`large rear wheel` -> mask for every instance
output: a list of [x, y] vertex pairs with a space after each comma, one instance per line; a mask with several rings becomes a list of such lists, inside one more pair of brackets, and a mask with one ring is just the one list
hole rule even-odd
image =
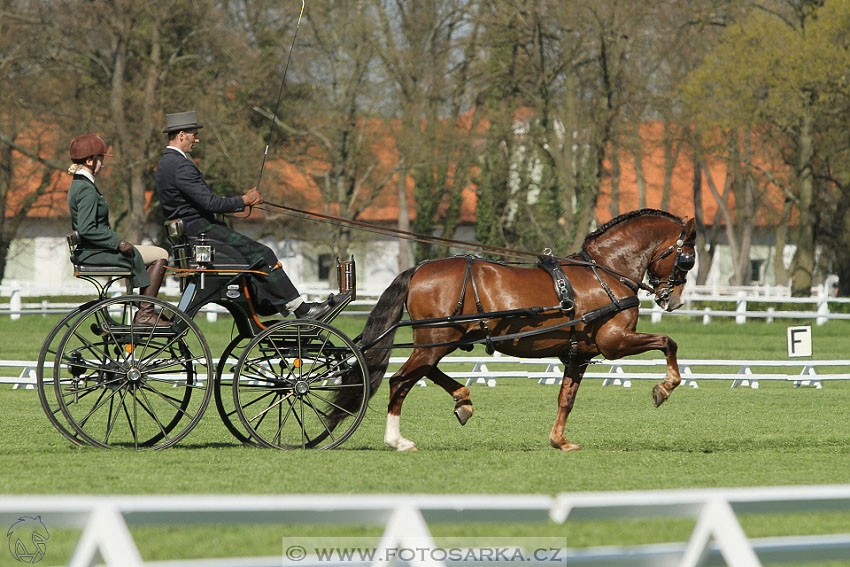
[[331, 449], [337, 447], [352, 435], [361, 422], [366, 411], [370, 393], [366, 362], [358, 347], [340, 331], [323, 322], [308, 320], [283, 321], [264, 330], [249, 343], [240, 357], [233, 374], [233, 398], [240, 420], [253, 439], [264, 446], [281, 449]]
[[[209, 402], [212, 391], [211, 382], [215, 370], [207, 342], [198, 328], [188, 315], [162, 300], [139, 296], [124, 296], [99, 302], [73, 321], [58, 347], [53, 376], [55, 395], [61, 411], [77, 435], [86, 442], [99, 447], [166, 448], [184, 438], [199, 422]], [[151, 302], [168, 321], [151, 326], [136, 325], [132, 322], [140, 302]]]

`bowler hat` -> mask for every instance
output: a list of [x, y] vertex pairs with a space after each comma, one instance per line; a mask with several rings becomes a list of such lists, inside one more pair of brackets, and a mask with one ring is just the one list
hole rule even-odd
[[204, 127], [197, 122], [196, 111], [187, 111], [185, 112], [175, 113], [166, 115], [166, 128], [162, 132], [167, 133], [178, 132], [176, 131], [184, 130], [199, 129]]
[[107, 157], [112, 157], [112, 154], [107, 153], [107, 147], [103, 140], [98, 136], [90, 134], [84, 134], [73, 139], [70, 144], [70, 155], [71, 159], [85, 159], [92, 156], [97, 156], [101, 155]]

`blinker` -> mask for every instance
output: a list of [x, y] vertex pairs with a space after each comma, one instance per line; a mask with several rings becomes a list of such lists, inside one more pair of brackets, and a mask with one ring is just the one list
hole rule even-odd
[[695, 254], [679, 254], [677, 260], [677, 267], [684, 271], [690, 271], [694, 267], [695, 263]]

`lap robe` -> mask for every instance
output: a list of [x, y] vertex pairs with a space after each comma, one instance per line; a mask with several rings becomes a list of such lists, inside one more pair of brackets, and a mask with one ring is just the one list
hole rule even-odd
[[262, 260], [261, 264], [252, 269], [269, 272], [268, 277], [252, 273], [249, 278], [254, 285], [255, 290], [254, 305], [260, 315], [268, 315], [287, 312], [285, 304], [299, 297], [299, 293], [282, 268], [272, 269], [279, 263], [276, 255], [270, 248], [235, 231], [223, 224], [215, 223], [203, 218], [199, 218], [183, 222], [187, 236], [196, 238], [202, 233], [214, 248], [214, 265], [218, 263], [234, 263], [252, 265]]

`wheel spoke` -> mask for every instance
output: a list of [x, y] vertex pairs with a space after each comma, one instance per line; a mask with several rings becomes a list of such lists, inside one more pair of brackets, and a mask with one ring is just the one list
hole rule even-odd
[[142, 408], [154, 421], [158, 427], [163, 438], [167, 441], [169, 440], [168, 433], [163, 425], [161, 421], [156, 415], [152, 404], [145, 393], [145, 388], [140, 388], [139, 390], [147, 405], [146, 407], [140, 400], [139, 404]]
[[[95, 404], [90, 410], [87, 415], [83, 417], [80, 421], [80, 427], [84, 426], [90, 417], [108, 401], [110, 401], [115, 397], [116, 390], [111, 390], [109, 394], [107, 394], [108, 397], [104, 399], [102, 397], [97, 400]], [[111, 417], [111, 409], [109, 414]]]
[[[334, 442], [337, 439], [334, 437], [332, 429], [329, 428], [325, 422], [322, 416], [324, 412], [320, 412], [315, 406], [309, 399], [305, 397], [303, 401], [312, 409], [325, 431], [331, 438]], [[328, 416], [324, 413], [325, 417]]]
[[146, 390], [159, 396], [177, 410], [181, 414], [187, 417], [191, 420], [195, 417], [180, 406], [171, 400], [172, 398], [154, 388], [145, 385], [141, 387]]
[[[110, 400], [106, 432], [103, 443], [108, 443], [111, 434], [113, 430], [118, 417], [120, 414], [120, 408], [113, 413], [114, 405], [114, 395]], [[126, 392], [123, 388], [121, 391], [121, 396], [118, 405], [122, 407], [124, 406], [124, 399]], [[124, 407], [125, 412], [126, 412], [126, 407]]]
[[273, 442], [277, 444], [281, 444], [282, 431], [290, 415], [294, 415], [297, 422], [297, 417], [294, 410], [294, 400], [290, 398], [286, 401], [288, 401], [288, 407], [286, 413], [283, 417], [279, 417], [279, 425], [277, 430], [273, 438]]
[[322, 401], [335, 408], [346, 413], [350, 416], [356, 415], [356, 412], [351, 411], [319, 395], [314, 393], [311, 388], [311, 394]]
[[174, 345], [176, 341], [181, 340], [188, 334], [190, 328], [186, 326], [182, 331], [178, 332], [173, 336], [168, 338], [166, 342], [162, 345], [158, 345], [153, 353], [147, 356], [140, 358], [139, 363], [144, 365], [149, 360], [157, 356], [167, 348], [169, 348]]
[[270, 403], [268, 407], [263, 410], [248, 421], [253, 421], [255, 420], [286, 400], [292, 397], [295, 393], [291, 392], [285, 395], [281, 395], [280, 399], [274, 402]]

